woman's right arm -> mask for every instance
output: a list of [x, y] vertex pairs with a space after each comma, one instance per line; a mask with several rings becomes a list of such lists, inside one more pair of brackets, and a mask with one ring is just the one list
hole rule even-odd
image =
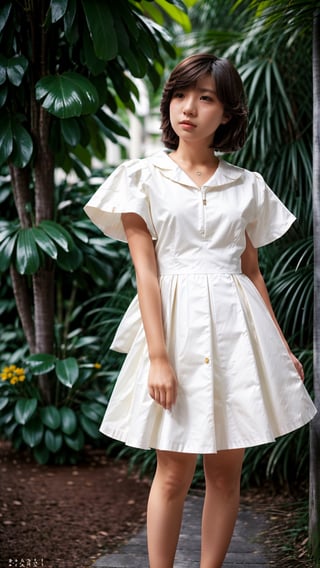
[[157, 264], [153, 241], [144, 221], [140, 216], [134, 213], [126, 213], [121, 215], [132, 259], [135, 268], [140, 309], [147, 342], [150, 361], [150, 369], [148, 385], [150, 396], [165, 409], [170, 409], [175, 402], [177, 394], [177, 379], [170, 363], [166, 347], [163, 323], [161, 297], [158, 276]]

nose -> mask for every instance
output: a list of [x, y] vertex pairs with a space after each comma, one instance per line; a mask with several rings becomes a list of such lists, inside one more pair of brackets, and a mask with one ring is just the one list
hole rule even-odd
[[196, 112], [195, 101], [194, 97], [190, 94], [191, 95], [185, 96], [183, 109], [183, 113], [187, 116], [191, 116], [195, 115]]

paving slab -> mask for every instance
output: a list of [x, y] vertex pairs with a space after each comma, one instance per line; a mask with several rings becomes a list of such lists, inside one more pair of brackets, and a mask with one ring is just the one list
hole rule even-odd
[[[269, 521], [263, 513], [257, 513], [247, 506], [241, 505], [234, 532], [227, 555], [222, 568], [266, 568], [274, 565], [270, 551], [264, 544], [263, 534], [268, 531]], [[200, 530], [203, 499], [203, 495], [190, 495], [186, 499], [182, 526], [175, 560], [174, 568], [199, 568], [201, 540]], [[92, 568], [149, 568], [147, 551], [146, 532], [146, 526], [125, 544], [120, 547], [116, 552], [102, 556], [95, 562]]]

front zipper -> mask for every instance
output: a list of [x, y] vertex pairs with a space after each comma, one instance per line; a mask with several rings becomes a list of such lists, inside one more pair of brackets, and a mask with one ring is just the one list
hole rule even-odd
[[203, 186], [199, 189], [201, 189], [201, 193], [203, 205], [206, 206], [207, 204], [206, 194], [206, 190], [205, 186]]
[[202, 207], [202, 226], [201, 233], [204, 238], [206, 237], [206, 213], [205, 208], [207, 204], [206, 192], [206, 188], [205, 186], [201, 186], [200, 191], [201, 191]]

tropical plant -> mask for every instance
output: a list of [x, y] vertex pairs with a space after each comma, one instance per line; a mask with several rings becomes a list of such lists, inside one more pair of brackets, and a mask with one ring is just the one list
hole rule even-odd
[[[11, 217], [1, 221], [0, 234], [0, 268], [3, 273], [9, 270], [17, 309], [31, 354], [56, 354], [54, 329], [55, 307], [55, 278], [57, 267], [68, 272], [73, 272], [79, 268], [84, 258], [80, 246], [87, 228], [82, 220], [72, 230], [56, 218], [57, 206], [53, 171], [58, 166], [68, 172], [72, 169], [81, 177], [87, 177], [93, 156], [101, 160], [105, 159], [105, 136], [116, 142], [118, 135], [127, 136], [126, 128], [114, 117], [120, 107], [135, 110], [135, 100], [140, 97], [133, 78], [147, 76], [154, 88], [158, 87], [165, 56], [174, 57], [175, 52], [167, 32], [159, 25], [166, 17], [175, 19], [187, 29], [189, 24], [185, 4], [180, 0], [161, 0], [149, 1], [121, 0], [117, 2], [93, 0], [40, 0], [16, 2], [7, 0], [0, 5], [0, 164], [8, 164], [14, 200], [18, 219]], [[56, 375], [51, 371], [38, 377], [40, 391], [45, 402], [50, 405], [54, 398]]]
[[[113, 335], [126, 306], [135, 292], [135, 283], [127, 246], [104, 236], [83, 214], [83, 205], [108, 173], [108, 170], [96, 171], [89, 181], [69, 184], [64, 180], [55, 188], [60, 201], [56, 216], [57, 222], [68, 228], [74, 239], [77, 255], [82, 256], [82, 263], [71, 273], [66, 271], [63, 256], [56, 264], [55, 354], [30, 354], [22, 331], [17, 319], [14, 302], [7, 299], [8, 293], [4, 294], [2, 303], [3, 315], [0, 325], [1, 340], [0, 351], [0, 367], [3, 371], [0, 383], [0, 433], [11, 440], [17, 449], [30, 448], [36, 460], [43, 464], [50, 460], [56, 463], [75, 462], [81, 455], [86, 443], [106, 445], [107, 439], [99, 434], [98, 427], [109, 398], [121, 360], [120, 356], [108, 350]], [[38, 376], [53, 372], [56, 378], [52, 402], [47, 403], [39, 389]], [[23, 368], [22, 380], [15, 380], [15, 368]], [[8, 193], [7, 198], [9, 211], [12, 197]]]
[[[3, 434], [12, 441], [14, 448], [19, 449], [25, 447], [31, 448], [35, 459], [42, 464], [52, 461], [56, 463], [76, 463], [86, 443], [94, 444], [99, 438], [99, 427], [104, 411], [107, 400], [96, 384], [101, 364], [97, 363], [78, 365], [74, 358], [68, 358], [61, 360], [49, 355], [35, 355], [27, 359], [28, 368], [20, 368], [13, 364], [3, 368], [1, 373], [0, 392], [0, 406], [1, 410], [0, 425]], [[36, 378], [39, 373], [47, 372], [55, 368], [59, 380], [56, 384], [57, 390], [56, 394], [60, 401], [60, 406], [44, 404]]]

